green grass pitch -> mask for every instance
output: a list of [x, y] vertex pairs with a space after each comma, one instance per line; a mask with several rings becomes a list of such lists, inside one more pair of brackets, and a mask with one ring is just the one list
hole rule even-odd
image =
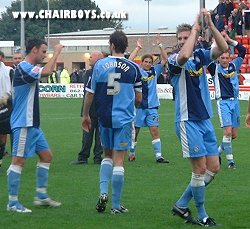
[[[163, 156], [170, 160], [170, 164], [156, 164], [151, 145], [151, 139], [148, 129], [142, 129], [139, 136], [137, 147], [137, 157], [134, 163], [125, 162], [125, 183], [122, 202], [129, 210], [128, 214], [116, 215], [110, 215], [111, 201], [108, 202], [107, 211], [103, 214], [98, 214], [95, 210], [95, 206], [99, 193], [99, 165], [93, 165], [92, 154], [88, 165], [73, 166], [69, 163], [76, 158], [81, 146], [81, 138], [82, 134], [80, 113], [81, 99], [41, 99], [41, 126], [46, 136], [54, 155], [53, 162], [51, 166], [48, 191], [50, 196], [63, 203], [62, 207], [55, 209], [35, 208], [32, 203], [35, 192], [35, 170], [37, 158], [27, 160], [22, 173], [19, 199], [22, 204], [34, 211], [30, 214], [21, 214], [6, 212], [7, 196], [7, 186], [6, 171], [10, 163], [10, 157], [4, 157], [3, 168], [0, 174], [0, 228], [22, 229], [26, 228], [39, 229], [135, 229], [195, 228], [195, 226], [187, 225], [179, 218], [172, 215], [170, 210], [183, 191], [190, 179], [191, 174], [189, 162], [182, 157], [180, 144], [176, 136], [174, 128], [174, 102], [170, 100], [161, 100], [161, 106], [159, 110], [160, 118], [160, 127]], [[233, 143], [233, 148], [237, 169], [234, 171], [227, 169], [225, 155], [222, 156], [222, 165], [221, 170], [207, 190], [206, 195], [206, 208], [209, 215], [215, 219], [217, 223], [223, 224], [222, 228], [250, 228], [249, 217], [250, 207], [249, 189], [250, 191], [249, 172], [250, 157], [249, 142], [250, 130], [246, 128], [244, 124], [247, 102], [241, 100], [241, 127], [237, 138]], [[222, 131], [219, 126], [216, 110], [213, 120], [219, 143], [222, 137]], [[196, 217], [195, 207], [192, 201], [190, 207]]]

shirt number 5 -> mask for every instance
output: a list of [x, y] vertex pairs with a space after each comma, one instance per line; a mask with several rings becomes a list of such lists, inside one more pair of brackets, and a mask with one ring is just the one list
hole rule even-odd
[[121, 77], [121, 73], [109, 73], [108, 78], [108, 84], [107, 95], [115, 95], [119, 93], [120, 91], [120, 84], [117, 80], [116, 82], [115, 79], [120, 79]]

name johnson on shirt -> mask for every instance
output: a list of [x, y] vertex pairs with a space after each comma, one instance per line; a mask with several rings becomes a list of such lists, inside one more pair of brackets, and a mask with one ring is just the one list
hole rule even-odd
[[130, 69], [130, 66], [127, 66], [127, 64], [123, 62], [108, 62], [107, 64], [106, 62], [104, 66], [103, 64], [103, 68], [106, 70], [113, 67], [122, 69], [125, 73], [126, 72]]

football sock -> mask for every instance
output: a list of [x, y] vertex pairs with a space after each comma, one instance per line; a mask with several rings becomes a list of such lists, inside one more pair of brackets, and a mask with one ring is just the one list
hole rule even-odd
[[20, 178], [22, 170], [22, 167], [20, 166], [11, 164], [9, 167], [9, 169], [7, 171], [8, 189], [9, 199], [9, 206], [14, 206], [18, 201], [18, 195], [20, 182]]
[[137, 142], [133, 142], [132, 140], [130, 151], [130, 155], [133, 154], [131, 155], [135, 155], [136, 148]]
[[192, 173], [192, 176], [190, 184], [191, 184], [191, 188], [197, 210], [198, 214], [198, 218], [199, 220], [203, 219], [208, 216], [206, 212], [204, 204], [205, 200], [205, 185], [204, 178], [205, 180], [205, 175], [203, 175]]
[[[193, 196], [190, 183], [189, 184], [178, 201], [176, 203], [177, 206], [181, 208], [187, 208]], [[215, 173], [212, 172], [208, 170], [206, 170], [204, 181], [205, 182], [205, 186], [209, 185], [213, 180], [215, 176]]]
[[212, 172], [208, 170], [206, 170], [205, 174], [204, 183], [205, 181], [205, 186], [206, 186], [211, 183], [215, 176], [215, 173]]
[[224, 151], [226, 155], [227, 161], [228, 159], [228, 164], [232, 162], [233, 162], [232, 146], [232, 138], [227, 136], [223, 136], [222, 144], [224, 149]]
[[36, 192], [36, 196], [41, 199], [49, 198], [48, 197], [47, 190], [48, 182], [48, 178], [50, 163], [46, 163], [38, 162], [37, 165], [36, 173], [37, 181]]
[[113, 169], [112, 186], [112, 208], [115, 209], [120, 209], [120, 202], [123, 188], [124, 180], [124, 168], [121, 166], [115, 166]]
[[104, 158], [101, 163], [100, 170], [100, 194], [107, 193], [108, 195], [108, 188], [109, 182], [112, 176], [113, 163], [112, 159], [108, 158]]
[[192, 198], [193, 197], [191, 187], [189, 182], [189, 185], [188, 185], [180, 198], [176, 203], [177, 206], [181, 208], [187, 208], [189, 204], [189, 203]]
[[161, 149], [161, 142], [160, 138], [153, 140], [152, 143], [153, 150], [155, 154], [156, 158], [157, 159], [158, 159], [162, 156]]

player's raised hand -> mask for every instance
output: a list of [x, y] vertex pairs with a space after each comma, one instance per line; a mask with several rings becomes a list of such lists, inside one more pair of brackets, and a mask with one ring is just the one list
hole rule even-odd
[[209, 27], [213, 25], [213, 23], [210, 12], [206, 9], [204, 8], [201, 9], [201, 14], [205, 16], [204, 17], [206, 23]]
[[91, 120], [89, 115], [87, 116], [83, 116], [82, 119], [82, 129], [86, 131], [87, 132], [89, 132], [91, 128]]
[[61, 44], [56, 44], [54, 47], [54, 54], [60, 54], [62, 49], [63, 49], [64, 46]]
[[156, 45], [162, 44], [161, 43], [161, 37], [159, 32], [156, 37]]
[[142, 42], [143, 41], [139, 38], [136, 43], [136, 47], [139, 47], [137, 48], [142, 49], [143, 45]]
[[226, 42], [230, 42], [231, 40], [229, 36], [228, 35], [224, 29], [221, 33], [224, 38]]
[[201, 14], [202, 13], [198, 14], [197, 15], [195, 21], [193, 25], [193, 29], [194, 29], [198, 32], [202, 31], [201, 30], [200, 18], [201, 16], [200, 17]]

